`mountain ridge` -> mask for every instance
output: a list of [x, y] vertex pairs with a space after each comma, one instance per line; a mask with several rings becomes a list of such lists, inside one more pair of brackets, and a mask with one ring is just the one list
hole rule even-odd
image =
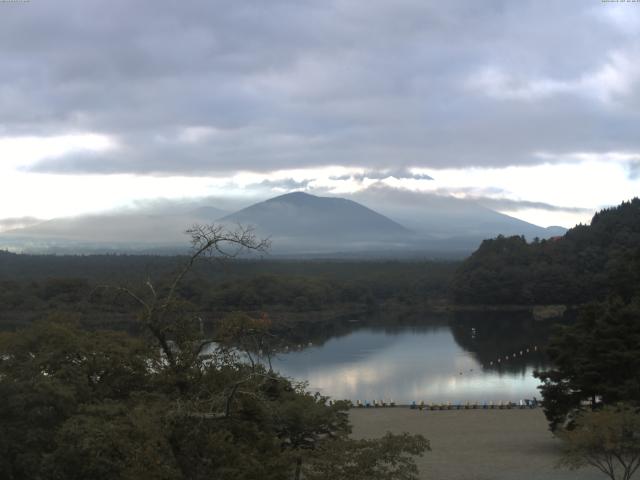
[[225, 223], [232, 229], [237, 223], [255, 227], [256, 235], [272, 237], [273, 255], [328, 255], [339, 252], [341, 258], [350, 255], [365, 255], [391, 257], [395, 251], [398, 257], [406, 257], [407, 252], [452, 255], [459, 257], [471, 253], [483, 239], [499, 235], [525, 235], [531, 240], [535, 237], [547, 238], [565, 233], [556, 229], [546, 229], [508, 216], [465, 200], [441, 196], [410, 195], [402, 205], [393, 206], [384, 190], [379, 189], [347, 197], [317, 196], [301, 191], [291, 192], [254, 203], [230, 214], [212, 206], [202, 205], [196, 208], [179, 208], [140, 210], [54, 219], [29, 227], [0, 234], [0, 247], [20, 251], [74, 251], [83, 252], [110, 251], [185, 251], [189, 240], [183, 232], [195, 223]]

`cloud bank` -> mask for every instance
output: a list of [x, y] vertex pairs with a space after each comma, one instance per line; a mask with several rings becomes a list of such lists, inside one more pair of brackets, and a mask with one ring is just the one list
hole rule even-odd
[[393, 187], [477, 198], [489, 206], [513, 212], [535, 222], [572, 224], [600, 206], [619, 202], [640, 190], [638, 162], [640, 155], [640, 8], [635, 4], [577, 0], [391, 1], [192, 0], [187, 2], [60, 0], [53, 2], [0, 2], [0, 217], [34, 216], [42, 218], [122, 207], [145, 198], [179, 199], [214, 196], [238, 204], [297, 189], [330, 194], [348, 194], [382, 180]]
[[431, 168], [530, 164], [539, 161], [532, 153], [540, 150], [556, 152], [623, 150], [640, 152], [640, 139], [635, 130], [640, 109], [638, 54], [640, 47], [637, 6], [572, 0], [562, 2], [493, 0], [485, 2], [409, 0], [394, 2], [323, 2], [194, 0], [189, 2], [64, 0], [0, 6], [0, 96], [1, 136], [58, 135], [71, 131], [92, 132], [112, 138], [119, 148], [102, 152], [82, 152], [46, 158], [28, 168], [35, 172], [91, 174], [221, 175], [240, 170], [267, 172], [280, 169], [343, 165], [382, 170], [405, 166]]

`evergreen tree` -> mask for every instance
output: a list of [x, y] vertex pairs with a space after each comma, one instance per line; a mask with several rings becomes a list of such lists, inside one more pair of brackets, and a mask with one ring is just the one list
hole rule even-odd
[[576, 323], [570, 326], [560, 327], [551, 340], [547, 351], [554, 367], [550, 370], [535, 373], [542, 381], [543, 406], [552, 431], [566, 423], [586, 403], [595, 408], [601, 403], [606, 405], [624, 401], [640, 404], [640, 301], [636, 300], [627, 304], [618, 299], [606, 303], [589, 305], [583, 309]]

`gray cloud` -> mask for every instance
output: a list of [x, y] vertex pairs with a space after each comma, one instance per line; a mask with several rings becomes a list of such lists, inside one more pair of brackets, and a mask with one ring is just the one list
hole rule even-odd
[[234, 198], [233, 196], [223, 197], [205, 196], [207, 197], [183, 198], [160, 198], [144, 199], [133, 201], [129, 206], [109, 210], [106, 214], [121, 215], [133, 214], [154, 215], [182, 215], [209, 208], [213, 208], [226, 212], [237, 210], [245, 207], [253, 202], [253, 198], [245, 199]]
[[632, 179], [636, 179], [640, 178], [640, 161], [636, 161], [634, 162], [630, 162], [629, 165], [629, 178]]
[[43, 222], [43, 220], [32, 217], [18, 217], [16, 218], [8, 218], [0, 219], [0, 232], [27, 227], [33, 225]]
[[391, 177], [398, 179], [407, 179], [430, 180], [434, 178], [426, 174], [418, 174], [412, 173], [408, 168], [394, 168], [396, 169], [374, 170], [366, 170], [360, 174], [349, 174], [338, 176], [333, 176], [329, 179], [336, 180], [348, 180], [352, 179], [358, 181], [362, 181], [366, 179], [381, 180]]
[[301, 180], [303, 181], [297, 181], [291, 178], [275, 180], [264, 180], [256, 184], [251, 184], [246, 188], [259, 187], [265, 187], [271, 189], [281, 189], [290, 191], [295, 190], [306, 189], [312, 181], [311, 179]]
[[384, 170], [399, 164], [411, 167], [498, 166], [541, 162], [533, 152], [640, 150], [640, 141], [635, 130], [640, 114], [640, 69], [634, 67], [640, 45], [640, 29], [631, 28], [611, 12], [622, 6], [633, 19], [634, 6], [568, 0], [563, 2], [490, 0], [485, 2], [418, 0], [383, 2], [220, 0], [194, 0], [185, 2], [62, 0], [0, 5], [0, 135], [42, 134], [90, 131], [114, 136], [121, 148], [101, 155], [75, 155], [48, 159], [31, 168], [38, 172], [75, 173], [222, 174], [239, 170], [267, 171], [338, 164]]
[[593, 213], [593, 209], [576, 207], [571, 207], [554, 205], [542, 202], [526, 201], [515, 200], [503, 198], [472, 197], [474, 201], [482, 205], [495, 210], [516, 211], [527, 209], [535, 209], [553, 212], [584, 213]]

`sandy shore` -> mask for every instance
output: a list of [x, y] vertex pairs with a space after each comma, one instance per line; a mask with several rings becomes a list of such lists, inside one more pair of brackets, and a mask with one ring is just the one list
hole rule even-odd
[[417, 460], [422, 478], [433, 480], [598, 480], [607, 478], [592, 468], [572, 472], [554, 468], [562, 445], [549, 433], [542, 409], [528, 410], [472, 410], [450, 411], [419, 411], [406, 408], [351, 409], [350, 418], [354, 427], [353, 434], [355, 438], [379, 437], [388, 431], [395, 433], [420, 433], [430, 440], [432, 450]]

